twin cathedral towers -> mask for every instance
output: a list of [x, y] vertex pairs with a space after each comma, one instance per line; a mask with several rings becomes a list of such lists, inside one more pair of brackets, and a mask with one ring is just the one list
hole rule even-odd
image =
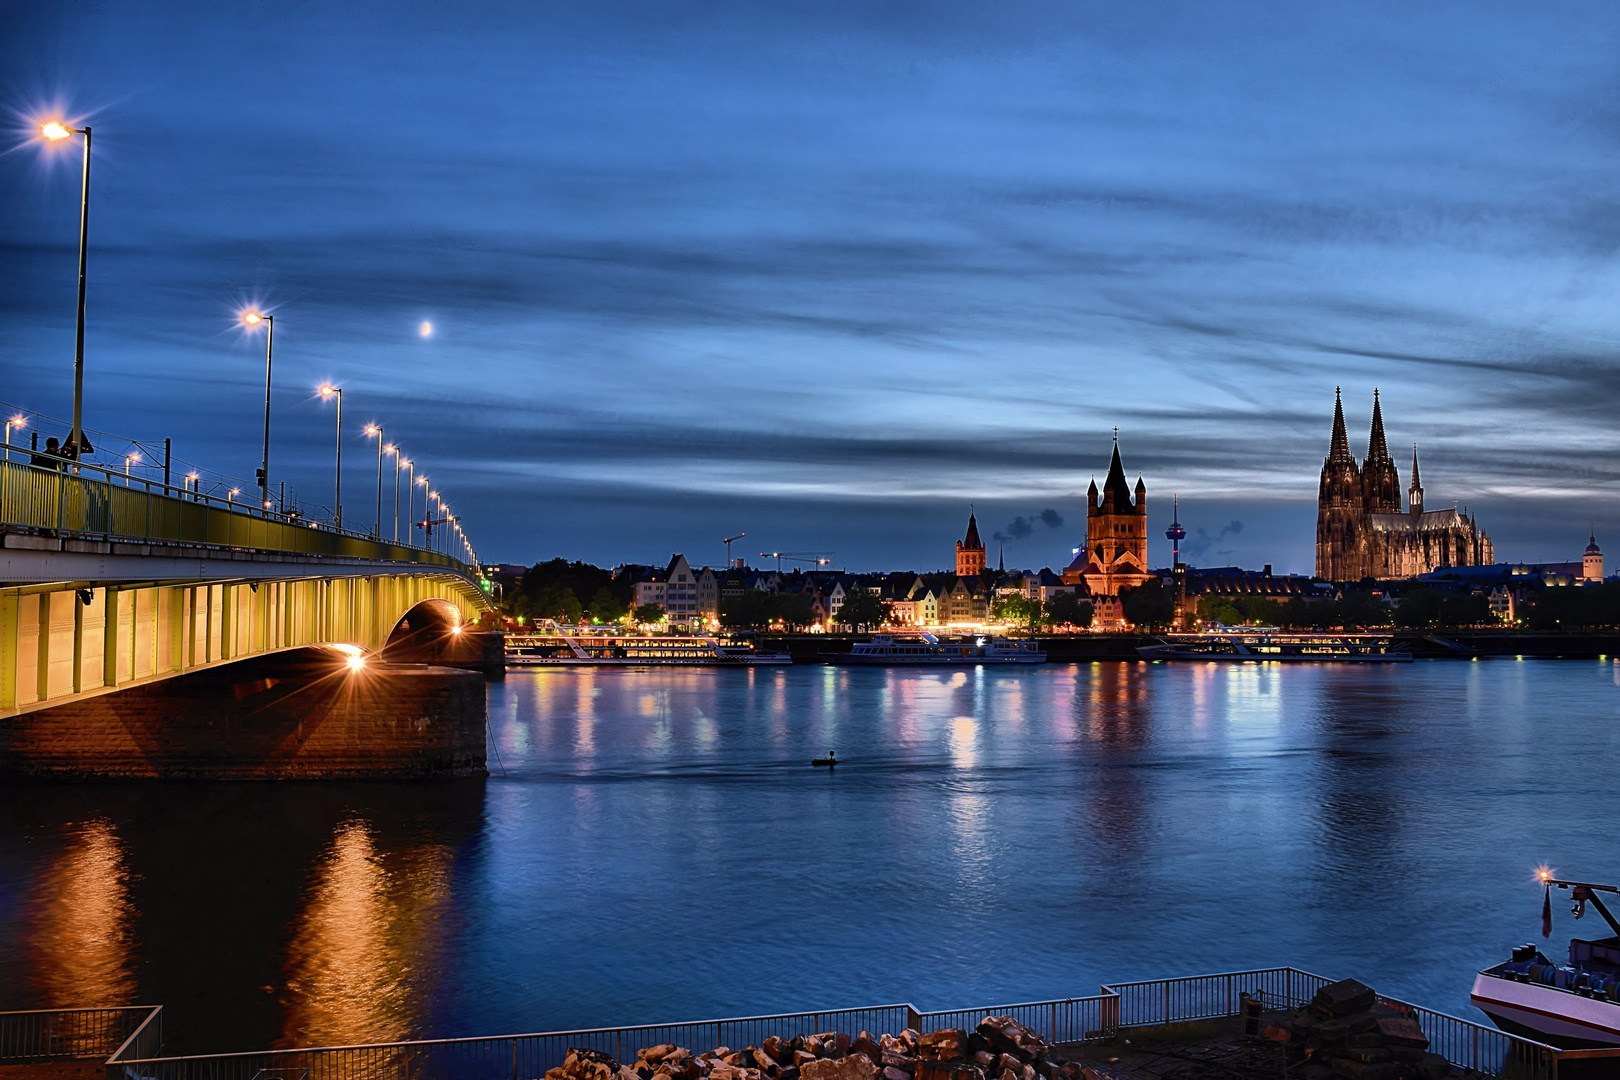
[[[1449, 566], [1487, 565], [1494, 561], [1493, 543], [1465, 509], [1425, 510], [1415, 444], [1405, 512], [1398, 469], [1388, 451], [1379, 398], [1375, 389], [1367, 455], [1359, 465], [1350, 452], [1340, 393], [1337, 387], [1329, 455], [1324, 460], [1319, 484], [1315, 577], [1337, 583], [1408, 578]], [[1086, 541], [1062, 576], [1066, 583], [1085, 586], [1092, 596], [1112, 596], [1146, 582], [1153, 575], [1148, 568], [1146, 486], [1140, 475], [1133, 490], [1125, 478], [1116, 431], [1110, 467], [1100, 493], [1094, 479], [1088, 489]], [[984, 547], [971, 516], [967, 537], [957, 543], [957, 574], [977, 574], [985, 568]]]

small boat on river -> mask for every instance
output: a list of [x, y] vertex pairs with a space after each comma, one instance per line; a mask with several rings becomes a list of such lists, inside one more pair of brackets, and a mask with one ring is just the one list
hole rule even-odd
[[1593, 940], [1570, 939], [1567, 964], [1554, 963], [1532, 943], [1514, 947], [1509, 960], [1478, 972], [1470, 998], [1500, 1029], [1567, 1049], [1620, 1046], [1620, 924], [1596, 894], [1620, 892], [1617, 886], [1562, 880], [1543, 869], [1537, 876], [1545, 888], [1542, 935], [1551, 937], [1551, 888], [1572, 889], [1573, 913], [1579, 920], [1590, 903], [1615, 934]]
[[1137, 647], [1138, 654], [1149, 660], [1194, 660], [1224, 662], [1410, 662], [1413, 658], [1408, 646], [1398, 642], [1388, 633], [1286, 631], [1269, 627], [1221, 627], [1198, 633], [1162, 635], [1152, 643]]
[[870, 641], [857, 643], [846, 653], [821, 653], [822, 660], [830, 664], [891, 666], [902, 665], [965, 666], [985, 664], [1037, 664], [1046, 662], [1046, 653], [1034, 642], [1013, 641], [988, 635], [976, 635], [972, 641], [942, 641], [933, 634], [920, 633], [912, 635], [876, 634]]

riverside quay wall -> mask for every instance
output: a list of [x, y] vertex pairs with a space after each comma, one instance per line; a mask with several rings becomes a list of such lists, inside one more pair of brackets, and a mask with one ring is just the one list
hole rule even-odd
[[485, 676], [473, 671], [422, 664], [388, 664], [341, 649], [317, 647], [238, 662], [0, 719], [0, 775], [63, 779], [228, 778], [254, 779], [411, 778], [478, 776], [486, 774]]

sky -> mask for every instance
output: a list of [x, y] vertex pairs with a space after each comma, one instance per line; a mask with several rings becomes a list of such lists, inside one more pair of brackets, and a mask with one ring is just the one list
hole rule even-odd
[[[1115, 427], [1128, 473], [1147, 482], [1152, 564], [1167, 565], [1171, 496], [1178, 496], [1188, 562], [1311, 572], [1318, 477], [1338, 386], [1361, 454], [1376, 386], [1404, 487], [1416, 441], [1429, 508], [1468, 505], [1506, 560], [1578, 559], [1590, 528], [1620, 556], [1620, 364], [1620, 9], [1612, 4], [815, 3], [35, 4], [0, 0], [0, 399], [43, 429], [71, 412], [79, 151], [34, 138], [38, 119], [59, 115], [94, 127], [85, 414], [108, 454], [172, 438], [177, 457], [251, 481], [262, 438], [263, 339], [238, 325], [249, 304], [276, 314], [271, 475], [314, 508], [333, 503], [334, 412], [313, 390], [327, 379], [345, 386], [344, 503], [350, 524], [376, 517], [376, 421], [432, 477], [486, 561], [721, 562], [721, 537], [747, 532], [733, 552], [819, 551], [852, 570], [948, 567], [971, 505], [996, 561], [1061, 568], [1084, 538], [1086, 484], [1105, 474]], [[385, 476], [385, 533], [393, 530], [391, 465]]]

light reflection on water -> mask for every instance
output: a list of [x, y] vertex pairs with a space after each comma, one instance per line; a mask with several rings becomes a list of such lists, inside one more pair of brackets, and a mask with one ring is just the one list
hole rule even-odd
[[[490, 690], [491, 737], [505, 772], [471, 784], [196, 784], [0, 788], [0, 1008], [144, 999], [169, 1005], [165, 1030], [183, 1051], [576, 1027], [901, 1000], [934, 1007], [1090, 993], [1101, 980], [1282, 964], [1365, 978], [1386, 991], [1466, 1015], [1470, 972], [1537, 930], [1540, 894], [1524, 887], [1528, 867], [1546, 861], [1572, 873], [1620, 875], [1607, 810], [1620, 735], [1614, 665], [1571, 662], [1436, 663], [1360, 668], [1092, 663], [1020, 670], [832, 669], [517, 672]], [[831, 748], [843, 762], [834, 773], [807, 764]], [[1556, 948], [1572, 928], [1559, 912]]]

